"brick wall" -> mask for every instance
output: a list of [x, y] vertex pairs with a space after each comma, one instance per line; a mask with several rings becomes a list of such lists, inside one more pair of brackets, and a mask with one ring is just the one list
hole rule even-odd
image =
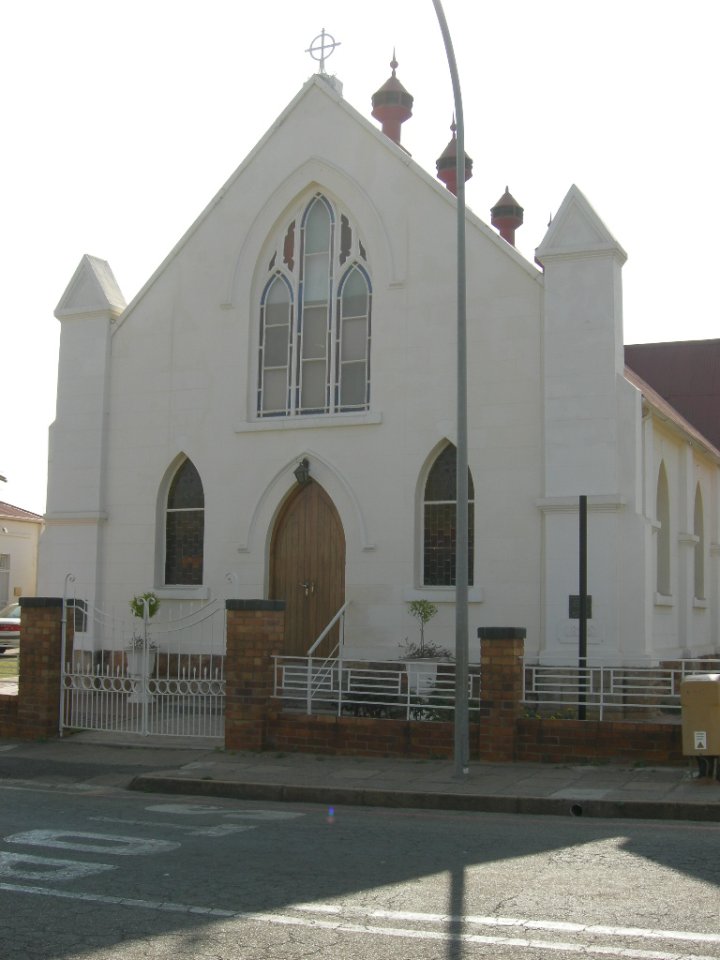
[[[354, 718], [330, 716], [310, 716], [279, 714], [268, 723], [266, 734], [266, 749], [290, 752], [306, 752], [319, 754], [373, 757], [390, 757], [428, 759], [435, 758], [448, 759], [453, 756], [453, 723], [391, 720], [378, 718]], [[471, 731], [471, 755], [477, 756], [477, 725], [473, 724]]]
[[277, 712], [272, 698], [274, 687], [274, 667], [273, 656], [282, 653], [284, 641], [285, 602], [265, 600], [227, 600], [226, 604], [227, 620], [225, 747], [231, 750], [259, 750], [265, 748], [267, 726]]
[[509, 762], [514, 759], [515, 749], [516, 721], [520, 717], [523, 692], [524, 646], [526, 631], [522, 628], [498, 627], [478, 628], [480, 644], [481, 678], [481, 696], [478, 752], [480, 759], [492, 762]]
[[[59, 731], [59, 716], [61, 673], [61, 632], [63, 603], [61, 598], [22, 597], [20, 601], [21, 607], [21, 666], [19, 680], [17, 718], [17, 736], [26, 739], [36, 739], [56, 736]], [[67, 627], [68, 650], [72, 647], [73, 618], [69, 616]]]
[[17, 717], [18, 713], [18, 695], [6, 695], [0, 694], [0, 737], [5, 737], [12, 738], [17, 737], [18, 733]]
[[[454, 727], [452, 722], [430, 722], [327, 716], [306, 716], [277, 713], [268, 721], [265, 731], [265, 747], [270, 749], [328, 754], [416, 758], [452, 758], [454, 753]], [[478, 631], [481, 641], [482, 696], [479, 722], [469, 724], [469, 759], [501, 762], [514, 760], [516, 724], [521, 709], [523, 661], [525, 630], [512, 628], [483, 628]]]
[[685, 761], [682, 752], [681, 724], [652, 722], [634, 723], [614, 721], [591, 721], [536, 719], [518, 719], [514, 759], [518, 762], [554, 763], [611, 761], [640, 762], [650, 765], [682, 765]]
[[[491, 744], [490, 749], [483, 749], [482, 725], [471, 722], [469, 730], [470, 760], [492, 762], [583, 763], [603, 762], [628, 762], [659, 766], [665, 765], [682, 766], [686, 760], [682, 754], [680, 725], [656, 723], [594, 722], [566, 720], [516, 719], [513, 723], [514, 735], [512, 756]], [[287, 752], [305, 752], [323, 755], [372, 756], [425, 759], [452, 759], [454, 749], [453, 723], [281, 714], [275, 716], [266, 726], [264, 748]]]

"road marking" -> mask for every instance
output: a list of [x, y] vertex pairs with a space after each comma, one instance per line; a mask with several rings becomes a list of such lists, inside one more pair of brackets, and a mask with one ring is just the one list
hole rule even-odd
[[[595, 955], [616, 957], [622, 960], [718, 960], [717, 956], [685, 954], [680, 958], [676, 952], [670, 953], [662, 951], [629, 949], [613, 946], [532, 939], [524, 937], [504, 937], [419, 929], [373, 926], [362, 923], [350, 923], [341, 919], [325, 920], [292, 915], [237, 912], [170, 902], [152, 901], [98, 895], [23, 885], [0, 883], [0, 890], [12, 893], [18, 893], [163, 912], [180, 913], [277, 925], [325, 929], [338, 933], [350, 933], [451, 943], [462, 943], [496, 947], [515, 947], [556, 952], [563, 951], [584, 956]], [[700, 940], [708, 935], [688, 933], [688, 938]], [[442, 915], [416, 914], [424, 918]]]
[[170, 803], [147, 806], [145, 809], [149, 811], [193, 815], [200, 815], [210, 813], [221, 813], [225, 818], [271, 821], [289, 820], [304, 816], [304, 813], [287, 811], [261, 810], [230, 811], [226, 808], [214, 806], [203, 806], [195, 804], [183, 804]]
[[264, 821], [281, 821], [295, 819], [307, 815], [299, 812], [264, 810], [250, 810], [251, 811], [228, 812], [225, 817], [236, 819], [246, 819]]
[[187, 815], [201, 815], [211, 813], [222, 813], [226, 812], [226, 808], [211, 805], [207, 805], [184, 803], [164, 803], [151, 805], [144, 807], [148, 811], [169, 813]]
[[106, 817], [90, 817], [89, 820], [94, 822], [121, 823], [127, 825], [137, 825], [157, 827], [168, 830], [185, 831], [188, 835], [197, 836], [223, 837], [228, 835], [258, 829], [254, 826], [249, 826], [230, 824], [222, 824], [210, 827], [199, 827], [195, 825], [177, 824], [164, 821], [135, 820], [129, 819]]
[[315, 912], [327, 915], [361, 915], [373, 919], [382, 919], [436, 923], [461, 923], [479, 926], [500, 927], [521, 927], [527, 930], [537, 930], [566, 933], [581, 933], [604, 936], [674, 940], [720, 944], [720, 934], [715, 934], [647, 928], [579, 924], [570, 922], [535, 920], [524, 918], [491, 917], [468, 915], [463, 916], [425, 913], [409, 911], [397, 911], [359, 908], [350, 906], [346, 907], [329, 904], [304, 903], [294, 905], [294, 909], [305, 912]]
[[19, 879], [31, 879], [66, 880], [75, 879], [110, 870], [116, 869], [114, 865], [90, 863], [50, 858], [0, 851], [0, 876], [7, 876]]
[[11, 843], [71, 850], [83, 852], [104, 853], [114, 855], [142, 855], [158, 853], [165, 853], [180, 847], [178, 842], [128, 836], [91, 833], [79, 831], [44, 830], [32, 830], [11, 835], [4, 838], [6, 842]]
[[121, 788], [106, 785], [90, 784], [56, 784], [40, 781], [14, 779], [16, 780], [3, 780], [0, 784], [0, 790], [9, 790], [23, 792], [75, 795], [80, 793], [91, 798], [98, 796], [121, 792]]

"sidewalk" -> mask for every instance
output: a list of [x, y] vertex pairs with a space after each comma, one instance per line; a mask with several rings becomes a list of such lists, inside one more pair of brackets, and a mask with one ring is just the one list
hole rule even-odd
[[269, 801], [319, 803], [330, 806], [355, 805], [574, 816], [720, 821], [720, 781], [697, 778], [696, 764], [681, 768], [623, 766], [618, 764], [588, 765], [560, 765], [471, 763], [466, 779], [455, 779], [453, 762], [363, 758], [273, 753], [226, 753], [212, 741], [194, 742], [167, 737], [141, 740], [82, 732], [66, 739], [39, 744], [6, 741], [0, 748], [0, 776], [3, 756], [32, 757], [57, 764], [116, 767], [118, 774], [87, 778], [84, 782], [108, 782], [137, 791]]

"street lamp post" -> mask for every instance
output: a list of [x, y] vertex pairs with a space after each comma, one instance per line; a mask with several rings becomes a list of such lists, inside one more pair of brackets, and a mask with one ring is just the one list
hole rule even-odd
[[455, 629], [456, 668], [454, 750], [455, 774], [459, 779], [467, 776], [469, 757], [468, 662], [468, 482], [466, 317], [465, 218], [465, 174], [464, 119], [459, 77], [452, 42], [442, 6], [441, 0], [433, 0], [444, 42], [453, 86], [456, 131], [457, 229], [457, 423], [456, 554]]

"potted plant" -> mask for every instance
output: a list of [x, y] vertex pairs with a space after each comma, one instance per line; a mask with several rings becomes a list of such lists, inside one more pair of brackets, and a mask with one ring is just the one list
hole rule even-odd
[[142, 628], [138, 625], [133, 628], [133, 634], [128, 644], [126, 656], [128, 675], [133, 679], [133, 687], [128, 702], [133, 703], [149, 702], [152, 698], [148, 689], [147, 680], [152, 673], [155, 664], [157, 645], [149, 637], [147, 631], [147, 622], [158, 612], [160, 601], [153, 592], [146, 592], [132, 597], [129, 603], [133, 616], [142, 622]]
[[421, 599], [408, 602], [408, 612], [419, 622], [420, 637], [419, 644], [407, 639], [401, 645], [401, 656], [406, 662], [406, 669], [411, 689], [418, 693], [423, 689], [434, 686], [436, 679], [438, 662], [449, 661], [453, 659], [449, 651], [445, 648], [433, 642], [425, 642], [424, 627], [438, 612], [437, 605], [427, 600]]
[[[419, 622], [420, 634], [420, 642], [418, 651], [415, 655], [416, 659], [425, 657], [424, 626], [437, 614], [438, 610], [437, 605], [425, 599], [420, 600], [413, 600], [408, 603], [408, 612]], [[430, 657], [436, 654], [429, 654]]]

